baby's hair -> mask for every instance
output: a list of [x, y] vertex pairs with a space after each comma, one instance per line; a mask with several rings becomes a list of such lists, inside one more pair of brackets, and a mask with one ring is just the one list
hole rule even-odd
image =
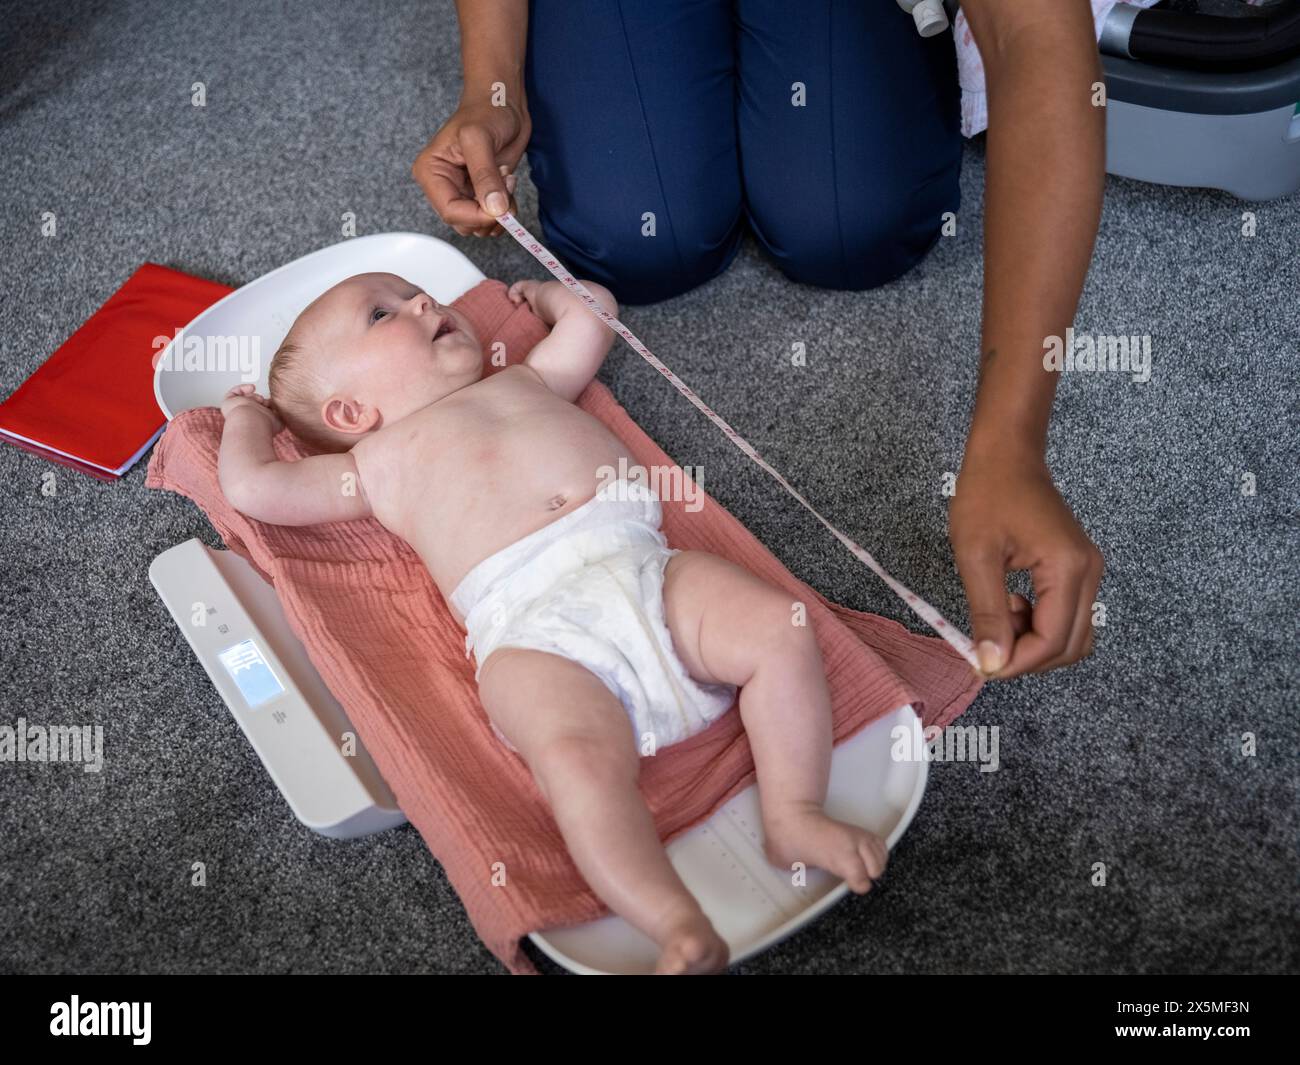
[[324, 398], [322, 383], [311, 367], [309, 354], [304, 347], [287, 336], [272, 357], [268, 378], [269, 398], [283, 422], [297, 438], [317, 452], [341, 452], [350, 450], [352, 443], [344, 443], [332, 434], [321, 421], [320, 408]]

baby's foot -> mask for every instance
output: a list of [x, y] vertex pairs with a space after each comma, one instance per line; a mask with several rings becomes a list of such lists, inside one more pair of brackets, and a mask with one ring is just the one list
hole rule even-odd
[[661, 953], [656, 966], [656, 973], [682, 975], [718, 973], [726, 968], [729, 958], [729, 949], [725, 941], [719, 937], [707, 917], [700, 912], [672, 926], [660, 941]]
[[844, 880], [854, 893], [863, 894], [871, 890], [872, 880], [881, 878], [888, 859], [887, 847], [879, 836], [858, 826], [832, 819], [818, 806], [798, 804], [764, 819], [765, 854], [773, 865], [789, 871], [795, 862], [824, 869]]

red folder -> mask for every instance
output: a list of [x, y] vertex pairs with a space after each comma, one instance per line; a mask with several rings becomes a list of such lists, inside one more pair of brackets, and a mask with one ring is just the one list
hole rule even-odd
[[132, 466], [161, 433], [166, 421], [153, 396], [154, 364], [163, 347], [154, 345], [155, 337], [173, 338], [174, 332], [232, 290], [227, 286], [152, 263], [145, 263], [0, 406], [0, 439], [105, 480], [114, 480]]

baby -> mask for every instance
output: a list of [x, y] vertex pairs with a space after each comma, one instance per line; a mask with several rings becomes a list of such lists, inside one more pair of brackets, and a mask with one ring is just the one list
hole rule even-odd
[[[861, 895], [883, 874], [888, 852], [879, 836], [824, 814], [831, 755], [831, 706], [818, 643], [788, 594], [733, 563], [703, 551], [670, 549], [661, 528], [661, 501], [639, 480], [603, 478], [601, 471], [636, 466], [619, 439], [575, 403], [603, 362], [615, 334], [558, 282], [517, 281], [508, 292], [553, 328], [522, 362], [485, 377], [483, 349], [468, 319], [397, 275], [373, 272], [352, 277], [326, 291], [300, 314], [272, 362], [268, 400], [242, 384], [226, 396], [218, 476], [229, 503], [255, 520], [291, 526], [374, 517], [421, 556], [476, 655], [479, 695], [495, 734], [529, 766], [581, 874], [606, 905], [659, 944], [659, 973], [704, 973], [725, 969], [729, 949], [674, 871], [638, 787], [640, 757], [697, 734], [737, 701], [756, 764], [767, 859], [787, 871], [795, 861], [829, 870]], [[277, 461], [271, 438], [285, 424], [320, 453], [296, 462]], [[609, 312], [618, 311], [607, 289], [584, 282]]]

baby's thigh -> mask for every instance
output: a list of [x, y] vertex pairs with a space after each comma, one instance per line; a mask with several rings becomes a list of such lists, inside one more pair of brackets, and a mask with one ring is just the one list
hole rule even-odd
[[479, 674], [479, 696], [488, 715], [536, 775], [550, 756], [581, 743], [590, 746], [589, 757], [617, 762], [622, 768], [634, 768], [639, 759], [631, 723], [621, 702], [601, 680], [580, 664], [562, 656], [532, 649], [505, 647], [492, 651]]
[[669, 559], [664, 576], [664, 613], [677, 655], [692, 677], [700, 682], [745, 685], [757, 664], [783, 641], [811, 639], [811, 622], [792, 595], [734, 563], [704, 551], [683, 551]]

